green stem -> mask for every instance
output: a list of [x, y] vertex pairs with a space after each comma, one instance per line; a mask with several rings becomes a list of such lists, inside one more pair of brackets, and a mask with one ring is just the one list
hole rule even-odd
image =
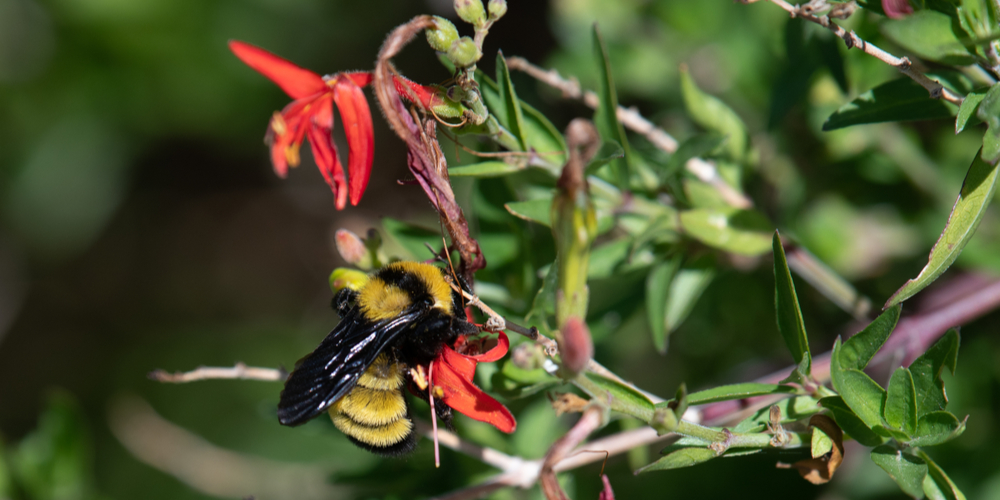
[[[733, 433], [725, 429], [719, 430], [703, 426], [690, 422], [681, 420], [674, 432], [682, 435], [699, 439], [712, 443], [717, 443], [723, 445], [723, 449], [736, 448], [755, 448], [764, 449], [772, 447], [771, 443], [774, 435], [766, 433]], [[811, 442], [811, 434], [788, 432], [787, 435], [789, 439], [783, 448], [796, 448], [804, 446]]]

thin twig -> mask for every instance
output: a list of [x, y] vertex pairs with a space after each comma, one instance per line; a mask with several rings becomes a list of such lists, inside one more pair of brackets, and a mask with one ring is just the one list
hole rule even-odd
[[[523, 58], [514, 56], [506, 59], [509, 68], [524, 72], [541, 82], [561, 91], [565, 98], [580, 100], [590, 108], [595, 109], [599, 106], [599, 97], [593, 91], [583, 91], [578, 81], [564, 78], [554, 69], [546, 70], [534, 65]], [[664, 151], [674, 154], [679, 145], [677, 140], [645, 118], [635, 108], [617, 107], [616, 115], [623, 126], [643, 136], [655, 146]], [[685, 165], [688, 170], [700, 180], [709, 184], [732, 206], [745, 209], [753, 206], [752, 201], [724, 181], [713, 164], [699, 158], [692, 158]]]
[[[848, 49], [857, 48], [895, 68], [925, 88], [929, 93], [931, 98], [943, 100], [959, 106], [964, 100], [963, 96], [956, 94], [912, 67], [911, 61], [906, 57], [897, 57], [870, 43], [859, 37], [853, 30], [849, 32], [837, 24], [831, 21], [828, 15], [816, 15], [799, 6], [793, 5], [784, 0], [769, 0], [790, 14], [791, 17], [799, 17], [824, 27], [832, 32], [844, 41]], [[745, 0], [737, 0], [743, 3], [753, 3], [753, 1]]]
[[276, 369], [272, 368], [250, 367], [241, 362], [231, 367], [200, 367], [192, 371], [171, 373], [160, 369], [155, 370], [149, 374], [149, 378], [156, 381], [168, 383], [186, 383], [196, 381], [215, 379], [228, 379], [251, 380], [277, 382], [284, 381], [289, 374], [282, 368]]

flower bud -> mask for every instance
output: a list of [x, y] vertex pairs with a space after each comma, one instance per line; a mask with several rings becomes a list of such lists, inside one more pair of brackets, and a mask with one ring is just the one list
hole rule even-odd
[[346, 229], [338, 229], [335, 234], [335, 242], [338, 252], [345, 261], [352, 265], [364, 268], [367, 263], [370, 268], [370, 258], [368, 250], [363, 240], [356, 234]]
[[458, 67], [468, 67], [473, 65], [480, 59], [482, 55], [479, 48], [477, 47], [472, 39], [466, 36], [455, 41], [447, 51], [447, 57]]
[[560, 354], [562, 358], [562, 368], [574, 376], [584, 370], [592, 358], [593, 352], [593, 345], [588, 326], [578, 317], [572, 316], [567, 319], [561, 330]]
[[438, 16], [434, 16], [434, 28], [426, 28], [425, 33], [429, 44], [435, 51], [442, 52], [447, 52], [452, 45], [459, 37], [456, 27], [448, 20]]
[[507, 5], [506, 0], [489, 0], [488, 5], [488, 9], [489, 15], [491, 20], [495, 21], [499, 19], [504, 16], [507, 11]]
[[354, 269], [344, 268], [337, 268], [331, 274], [329, 278], [329, 283], [332, 291], [336, 293], [345, 288], [354, 290], [358, 290], [368, 281], [368, 275], [363, 272]]
[[481, 0], [454, 0], [454, 7], [457, 14], [463, 21], [478, 26], [485, 24], [486, 21], [485, 10]]

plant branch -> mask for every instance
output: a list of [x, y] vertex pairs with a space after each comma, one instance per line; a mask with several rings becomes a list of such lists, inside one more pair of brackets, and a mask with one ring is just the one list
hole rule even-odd
[[282, 368], [276, 369], [272, 368], [250, 367], [241, 362], [231, 367], [200, 367], [192, 371], [171, 373], [161, 369], [155, 370], [148, 375], [150, 379], [160, 382], [169, 383], [186, 383], [196, 381], [215, 379], [227, 379], [250, 380], [277, 382], [284, 381], [289, 374]]
[[[859, 37], [853, 30], [849, 32], [839, 25], [831, 21], [828, 15], [816, 15], [801, 6], [793, 5], [784, 0], [769, 0], [789, 13], [791, 17], [799, 17], [828, 29], [844, 41], [848, 49], [857, 48], [869, 55], [878, 59], [895, 68], [925, 88], [933, 99], [940, 99], [959, 106], [965, 98], [956, 94], [912, 67], [911, 61], [906, 57], [897, 57], [870, 43]], [[743, 3], [753, 3], [758, 0], [737, 0]]]
[[[562, 92], [564, 98], [579, 100], [594, 110], [599, 106], [599, 97], [593, 91], [583, 91], [578, 81], [564, 78], [554, 69], [546, 70], [534, 65], [523, 58], [514, 56], [506, 59], [510, 69], [518, 70]], [[675, 153], [679, 145], [678, 141], [665, 131], [657, 127], [635, 109], [618, 106], [616, 114], [623, 126], [643, 136], [658, 148], [669, 153]], [[715, 165], [700, 158], [692, 158], [686, 164], [686, 169], [700, 180], [709, 184], [732, 206], [745, 209], [753, 206], [752, 201], [726, 183], [718, 173]]]

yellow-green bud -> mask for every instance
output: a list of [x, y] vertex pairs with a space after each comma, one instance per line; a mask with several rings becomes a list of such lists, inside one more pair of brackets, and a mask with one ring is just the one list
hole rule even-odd
[[454, 7], [457, 14], [462, 20], [468, 23], [479, 26], [486, 22], [485, 10], [481, 0], [454, 0]]
[[455, 41], [447, 51], [447, 56], [457, 67], [466, 67], [471, 66], [477, 62], [482, 56], [481, 52], [472, 39], [466, 36]]
[[438, 16], [434, 16], [435, 28], [426, 28], [425, 33], [429, 45], [435, 50], [439, 52], [447, 52], [452, 45], [459, 37], [456, 27], [448, 20]]
[[329, 282], [331, 289], [334, 293], [338, 292], [342, 289], [347, 288], [357, 291], [367, 283], [368, 279], [368, 275], [363, 272], [357, 270], [346, 268], [337, 268], [331, 274], [329, 278]]
[[507, 5], [506, 0], [489, 0], [487, 8], [488, 8], [489, 15], [491, 20], [495, 21], [499, 19], [504, 16], [507, 11]]

